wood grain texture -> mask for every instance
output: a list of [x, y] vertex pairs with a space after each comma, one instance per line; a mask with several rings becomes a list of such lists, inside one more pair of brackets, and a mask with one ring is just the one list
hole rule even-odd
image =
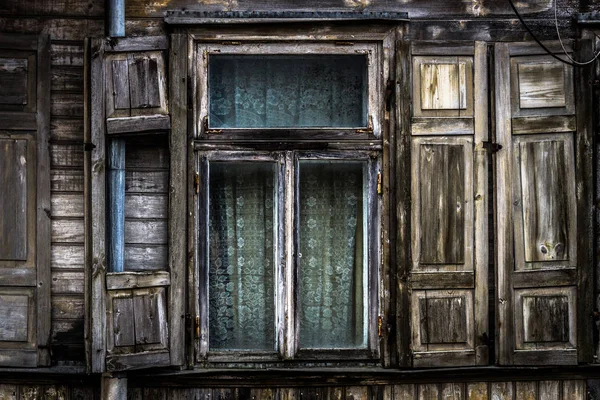
[[28, 209], [27, 204], [29, 189], [32, 183], [28, 183], [27, 162], [33, 163], [35, 161], [28, 158], [27, 140], [14, 140], [0, 138], [0, 187], [9, 189], [0, 198], [0, 210], [2, 210], [2, 218], [0, 218], [0, 260], [26, 260], [28, 243], [27, 236], [28, 219], [27, 215]]

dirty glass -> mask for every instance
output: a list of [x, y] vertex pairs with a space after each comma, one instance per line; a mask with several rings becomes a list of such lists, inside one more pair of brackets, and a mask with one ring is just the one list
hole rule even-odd
[[365, 298], [366, 286], [366, 239], [367, 207], [364, 172], [367, 163], [358, 161], [301, 161], [299, 171], [299, 285], [299, 317], [300, 321], [299, 340], [301, 348], [366, 348], [366, 303]]
[[209, 124], [211, 128], [274, 128], [303, 127], [307, 128], [326, 127], [350, 128], [367, 126], [367, 60], [365, 55], [210, 55], [208, 73]]
[[274, 163], [212, 162], [209, 166], [209, 302], [209, 349], [214, 350], [275, 350], [274, 261], [274, 249], [276, 210], [276, 176]]

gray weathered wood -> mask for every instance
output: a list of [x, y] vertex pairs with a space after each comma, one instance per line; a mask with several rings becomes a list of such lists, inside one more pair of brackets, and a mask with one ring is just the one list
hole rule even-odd
[[[169, 213], [169, 232], [168, 236], [169, 256], [168, 260], [171, 277], [171, 286], [168, 293], [169, 301], [170, 318], [169, 322], [170, 330], [169, 345], [172, 365], [183, 365], [185, 361], [185, 340], [184, 315], [186, 307], [185, 288], [186, 283], [187, 239], [187, 196], [186, 191], [187, 181], [187, 96], [188, 44], [187, 35], [171, 35], [171, 49], [169, 55], [170, 87], [169, 95], [172, 124], [170, 139], [170, 168]], [[155, 187], [160, 188], [161, 179], [154, 179]]]
[[111, 118], [107, 120], [107, 133], [110, 134], [131, 133], [135, 132], [156, 131], [164, 131], [170, 129], [171, 125], [170, 119], [168, 115], [144, 115], [140, 116], [128, 117]]
[[134, 272], [112, 273], [107, 274], [106, 281], [107, 290], [131, 289], [161, 286], [168, 286], [170, 283], [170, 275], [168, 272], [160, 271], [154, 272]]
[[112, 300], [113, 314], [113, 332], [108, 331], [108, 335], [114, 334], [114, 347], [131, 346], [135, 346], [135, 333], [134, 329], [135, 325], [132, 321], [132, 317], [134, 313], [133, 297], [129, 296], [127, 297], [117, 297]]

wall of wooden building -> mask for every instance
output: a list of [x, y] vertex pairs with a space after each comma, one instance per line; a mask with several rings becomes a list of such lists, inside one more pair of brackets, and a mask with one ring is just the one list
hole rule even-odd
[[[51, 35], [51, 191], [52, 241], [51, 264], [52, 362], [54, 366], [83, 366], [85, 362], [84, 337], [84, 179], [83, 175], [84, 87], [84, 38], [105, 36], [104, 1], [86, 0], [2, 0], [0, 4], [0, 32]], [[131, 399], [305, 399], [309, 398], [398, 399], [584, 399], [588, 389], [584, 380], [522, 381], [419, 384], [280, 388], [276, 389], [246, 388], [202, 388], [193, 386], [148, 388], [140, 378], [131, 382], [129, 392]], [[424, 39], [503, 40], [517, 41], [529, 38], [504, 2], [493, 0], [449, 1], [427, 0], [328, 0], [309, 2], [294, 0], [201, 0], [192, 2], [196, 9], [250, 10], [255, 9], [311, 9], [316, 2], [321, 9], [364, 9], [408, 12], [414, 22], [409, 23], [408, 38]], [[167, 263], [168, 142], [160, 136], [140, 138], [128, 144], [126, 174], [126, 263], [133, 270], [158, 269]], [[126, 0], [127, 36], [164, 35], [170, 31], [163, 21], [166, 11], [192, 7], [190, 0]], [[91, 399], [99, 397], [99, 384], [89, 383], [32, 384], [0, 383], [0, 399]], [[554, 38], [552, 0], [520, 1], [522, 10], [543, 38]], [[560, 24], [568, 36], [576, 34], [571, 18], [576, 13], [600, 10], [600, 6], [591, 1], [558, 0]]]

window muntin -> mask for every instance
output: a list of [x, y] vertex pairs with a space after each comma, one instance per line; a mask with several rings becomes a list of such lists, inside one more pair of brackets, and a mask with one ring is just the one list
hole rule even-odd
[[[380, 75], [382, 65], [376, 61], [380, 55], [380, 48], [374, 43], [357, 43], [341, 46], [334, 43], [248, 43], [219, 44], [199, 43], [196, 49], [196, 71], [194, 107], [196, 115], [195, 137], [205, 139], [219, 139], [245, 138], [254, 131], [264, 138], [294, 137], [298, 139], [311, 137], [345, 139], [371, 139], [381, 136], [381, 117], [382, 112]], [[228, 111], [236, 102], [235, 95], [223, 95], [224, 75], [235, 75], [234, 68], [232, 61], [245, 62], [241, 60], [251, 60], [263, 62], [262, 70], [267, 70], [267, 65], [279, 62], [329, 65], [332, 76], [338, 77], [343, 84], [337, 85], [315, 73], [317, 79], [300, 83], [318, 100], [311, 102], [311, 111], [301, 118], [297, 115], [267, 120], [265, 110], [267, 102], [280, 103], [274, 100], [283, 96], [280, 90], [272, 90], [269, 97], [265, 91], [281, 86], [274, 79], [286, 77], [285, 73], [279, 74], [269, 73], [269, 84], [264, 84], [262, 94], [254, 96], [244, 92], [242, 97], [252, 98], [252, 102], [240, 101], [239, 104], [252, 104], [252, 108], [265, 115], [259, 119], [241, 118], [239, 122], [228, 120], [234, 113]], [[350, 115], [345, 111], [335, 118], [322, 110], [337, 110], [331, 105], [322, 106], [326, 102], [348, 105], [354, 109]], [[251, 74], [249, 68], [237, 71], [241, 74]], [[343, 78], [344, 73], [353, 76]], [[250, 79], [246, 87], [251, 81], [255, 83], [256, 79]], [[243, 92], [237, 92], [238, 98]], [[350, 90], [351, 95], [345, 95]], [[225, 115], [218, 116], [217, 112]]]
[[275, 303], [274, 290], [277, 207], [277, 177], [275, 165], [271, 162], [254, 163], [234, 162], [209, 162], [209, 229], [208, 263], [209, 301], [209, 350], [275, 350]]
[[363, 161], [300, 160], [298, 168], [298, 191], [297, 195], [299, 246], [298, 256], [299, 324], [299, 347], [303, 349], [334, 348], [365, 348], [367, 344], [367, 301], [366, 297], [368, 273], [368, 242], [367, 238], [368, 204], [366, 180], [367, 163]]
[[363, 55], [334, 54], [322, 55], [261, 55], [215, 54], [209, 56], [208, 79], [208, 96], [209, 110], [208, 127], [213, 128], [289, 128], [293, 127], [314, 128], [342, 127], [347, 128], [366, 126], [368, 122], [367, 107], [367, 58]]

